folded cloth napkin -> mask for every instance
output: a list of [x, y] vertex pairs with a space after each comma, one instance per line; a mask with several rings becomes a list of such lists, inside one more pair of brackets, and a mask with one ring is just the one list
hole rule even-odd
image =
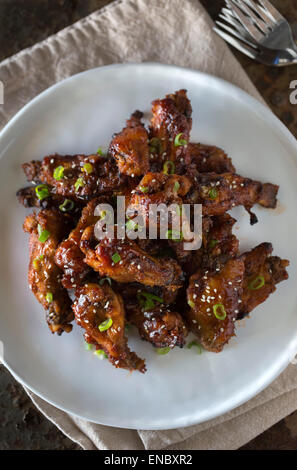
[[[261, 99], [253, 85], [227, 47], [212, 31], [212, 22], [197, 0], [118, 0], [29, 49], [23, 51], [0, 63], [0, 79], [5, 85], [5, 104], [0, 107], [0, 121], [2, 126], [26, 103], [43, 90], [60, 80], [87, 69], [116, 62], [135, 62], [152, 61], [194, 68], [224, 78], [245, 90], [257, 98]], [[185, 449], [235, 449], [241, 446], [297, 408], [297, 377], [295, 365], [290, 365], [272, 385], [247, 403], [220, 417], [198, 425], [174, 430], [154, 431], [118, 429], [92, 423], [68, 414], [47, 403], [30, 391], [26, 390], [38, 409], [71, 439], [79, 444], [85, 449]]]

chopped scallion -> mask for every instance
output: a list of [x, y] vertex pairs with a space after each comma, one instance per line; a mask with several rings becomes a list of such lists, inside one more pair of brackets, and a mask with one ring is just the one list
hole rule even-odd
[[112, 326], [113, 322], [114, 321], [110, 318], [107, 319], [101, 323], [98, 327], [100, 332], [106, 331], [107, 330]]
[[191, 349], [193, 346], [197, 347], [197, 353], [200, 354], [202, 353], [202, 348], [200, 344], [195, 341], [191, 341], [187, 346], [188, 349]]
[[121, 262], [121, 257], [118, 253], [114, 253], [111, 258], [112, 258], [112, 260], [115, 264], [119, 262], [120, 260]]
[[63, 203], [59, 206], [59, 209], [63, 212], [67, 212], [73, 210], [73, 209], [75, 205], [73, 201], [68, 199], [65, 199]]
[[218, 303], [213, 306], [213, 311], [216, 318], [220, 320], [224, 320], [226, 317], [227, 316], [225, 308], [223, 304], [222, 303]]
[[86, 183], [85, 182], [82, 177], [79, 177], [76, 181], [74, 185], [76, 193], [79, 189], [79, 188], [85, 186]]
[[176, 135], [174, 142], [174, 144], [176, 147], [181, 146], [185, 146], [189, 143], [186, 140], [181, 138], [183, 134], [184, 133], [180, 133]]
[[250, 282], [248, 286], [249, 289], [252, 290], [257, 290], [261, 288], [265, 285], [265, 278], [262, 276], [258, 276]]
[[37, 196], [37, 198], [41, 201], [46, 198], [50, 196], [49, 190], [47, 186], [43, 184], [42, 184], [35, 187], [35, 192]]
[[64, 176], [64, 167], [60, 165], [61, 166], [56, 167], [53, 173], [53, 177], [58, 181], [60, 181]]
[[170, 174], [174, 174], [175, 170], [175, 165], [171, 160], [170, 162], [169, 160], [165, 162], [163, 166], [163, 173], [168, 175]]

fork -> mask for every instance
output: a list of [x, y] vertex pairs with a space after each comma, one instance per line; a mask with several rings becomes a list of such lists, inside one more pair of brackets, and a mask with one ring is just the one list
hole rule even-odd
[[223, 9], [219, 16], [226, 22], [216, 21], [217, 27], [214, 27], [215, 32], [236, 48], [251, 58], [267, 65], [281, 66], [297, 64], [297, 47], [294, 41], [292, 31], [288, 22], [268, 0], [258, 0], [257, 4], [254, 0], [225, 0], [227, 7]]

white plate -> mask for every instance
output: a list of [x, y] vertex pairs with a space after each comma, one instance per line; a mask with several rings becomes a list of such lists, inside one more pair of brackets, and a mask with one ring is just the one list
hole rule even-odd
[[[61, 82], [38, 96], [14, 117], [0, 135], [0, 208], [2, 257], [0, 272], [0, 294], [1, 298], [0, 337], [4, 346], [4, 363], [20, 381], [45, 400], [66, 411], [95, 422], [107, 425], [139, 429], [161, 429], [192, 425], [222, 414], [250, 399], [275, 379], [293, 357], [297, 347], [296, 228], [297, 176], [297, 141], [271, 112], [241, 90], [221, 80], [195, 71], [156, 64], [130, 64], [109, 66], [88, 71]], [[230, 154], [239, 173], [257, 179], [280, 184], [280, 207], [275, 211], [255, 208], [260, 222], [251, 228], [248, 216], [240, 207], [233, 211], [240, 228], [234, 232], [240, 237], [242, 250], [252, 247], [263, 241], [271, 241], [278, 255], [291, 261], [289, 281], [279, 285], [277, 291], [251, 315], [237, 331], [237, 336], [220, 354], [208, 353], [197, 355], [193, 349], [176, 349], [164, 356], [156, 355], [150, 344], [142, 342], [133, 331], [130, 336], [131, 347], [141, 356], [146, 358], [148, 372], [144, 375], [115, 369], [106, 361], [102, 361], [84, 349], [83, 332], [76, 324], [73, 332], [60, 337], [50, 334], [44, 319], [44, 312], [31, 293], [27, 285], [28, 241], [21, 228], [26, 211], [16, 203], [15, 191], [26, 184], [20, 163], [55, 152], [67, 154], [95, 152], [99, 145], [106, 148], [113, 133], [120, 130], [129, 114], [136, 109], [149, 111], [151, 100], [181, 88], [187, 88], [193, 107], [193, 123], [192, 140], [219, 145]]]

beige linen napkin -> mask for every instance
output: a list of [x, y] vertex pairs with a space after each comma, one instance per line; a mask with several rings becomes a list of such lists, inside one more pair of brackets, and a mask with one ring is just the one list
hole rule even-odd
[[[0, 64], [0, 80], [4, 83], [5, 95], [5, 105], [0, 107], [0, 122], [2, 126], [26, 103], [43, 90], [58, 81], [81, 71], [110, 63], [154, 61], [198, 69], [223, 78], [242, 88], [257, 98], [261, 99], [256, 90], [225, 44], [213, 33], [211, 20], [197, 0], [119, 0], [29, 49], [23, 51]], [[249, 402], [218, 418], [199, 425], [174, 430], [154, 431], [141, 431], [112, 428], [91, 423], [67, 414], [48, 404], [28, 390], [28, 394], [39, 410], [53, 422], [69, 437], [86, 449], [236, 449], [247, 442], [297, 408], [297, 376], [295, 366], [290, 365], [272, 385]]]

